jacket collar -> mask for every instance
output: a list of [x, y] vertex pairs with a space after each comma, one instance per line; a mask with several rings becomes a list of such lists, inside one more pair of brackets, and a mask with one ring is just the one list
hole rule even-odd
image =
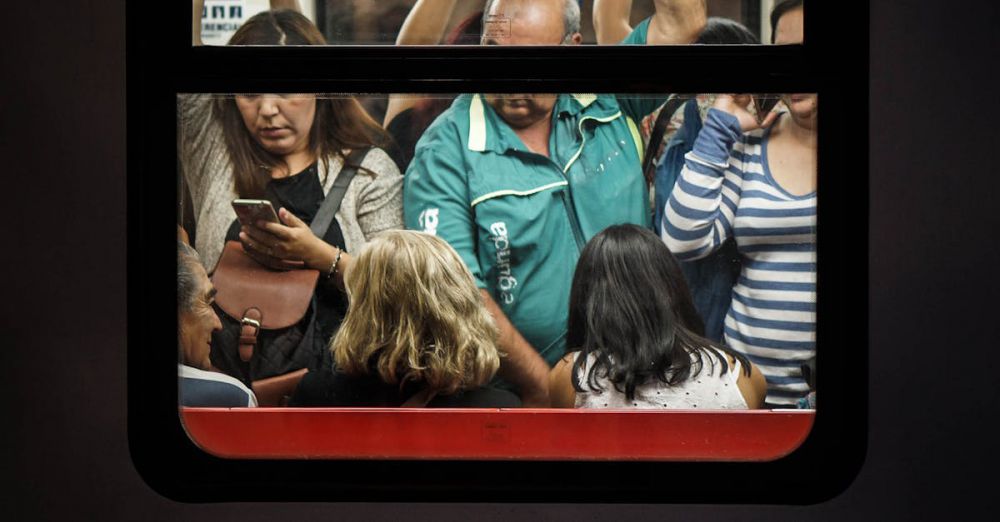
[[[498, 153], [502, 153], [509, 149], [516, 148], [511, 144], [518, 142], [511, 139], [508, 135], [516, 137], [512, 129], [506, 125], [486, 102], [483, 95], [476, 94], [471, 97], [469, 109], [469, 133], [467, 143], [467, 149], [471, 151], [482, 152], [489, 150]], [[559, 95], [553, 110], [557, 115], [565, 113], [574, 116], [582, 112], [593, 104], [599, 97], [594, 94], [573, 94], [569, 95]]]

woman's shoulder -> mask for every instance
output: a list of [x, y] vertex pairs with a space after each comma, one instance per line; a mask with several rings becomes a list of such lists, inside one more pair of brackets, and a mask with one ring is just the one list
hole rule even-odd
[[372, 147], [366, 154], [361, 163], [361, 167], [375, 173], [376, 177], [386, 175], [393, 177], [397, 177], [401, 176], [399, 169], [396, 163], [385, 149], [378, 147]]

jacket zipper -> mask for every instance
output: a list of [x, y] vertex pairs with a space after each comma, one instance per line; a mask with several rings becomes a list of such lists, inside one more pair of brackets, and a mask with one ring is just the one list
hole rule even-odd
[[[567, 213], [578, 249], [581, 253], [585, 243], [582, 230], [572, 202], [572, 196], [570, 192], [571, 185], [567, 185], [567, 188], [561, 193], [563, 203]], [[615, 114], [607, 117], [601, 118], [589, 116], [582, 117], [577, 123], [577, 130], [581, 140], [581, 144], [577, 150], [567, 163], [561, 170], [561, 174], [568, 183], [568, 170], [581, 154], [586, 142], [586, 136], [583, 131], [583, 125], [586, 120], [594, 120], [603, 123], [609, 122], [620, 117], [621, 113], [620, 111]]]

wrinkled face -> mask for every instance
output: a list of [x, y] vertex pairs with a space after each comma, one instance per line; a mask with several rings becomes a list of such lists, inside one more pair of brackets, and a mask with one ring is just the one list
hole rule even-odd
[[550, 116], [557, 98], [556, 94], [485, 94], [486, 100], [494, 109], [502, 119], [515, 129], [524, 128]]
[[193, 270], [198, 280], [198, 287], [195, 298], [190, 310], [179, 310], [179, 342], [184, 364], [202, 369], [209, 369], [211, 365], [209, 357], [212, 332], [222, 328], [221, 322], [212, 307], [216, 291], [202, 266], [196, 263]]
[[248, 131], [255, 141], [271, 154], [282, 156], [307, 150], [309, 143], [309, 137], [315, 117], [316, 107], [316, 99], [314, 95], [296, 94], [277, 95], [273, 94], [241, 95], [235, 97], [236, 104]]
[[783, 14], [776, 23], [774, 44], [801, 44], [804, 39], [804, 9], [800, 7], [791, 10]]
[[[565, 31], [563, 17], [564, 0], [498, 0], [492, 5], [484, 26], [481, 41], [482, 45], [563, 45]], [[545, 118], [549, 118], [557, 97], [553, 94], [486, 94], [486, 100], [502, 119], [515, 129], [527, 127]], [[578, 44], [582, 41], [582, 36], [576, 32], [567, 43]]]

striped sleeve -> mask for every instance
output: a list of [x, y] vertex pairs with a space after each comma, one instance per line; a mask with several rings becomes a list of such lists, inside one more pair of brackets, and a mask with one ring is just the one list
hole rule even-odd
[[661, 237], [670, 249], [679, 259], [690, 260], [707, 256], [720, 246], [732, 233], [734, 217], [740, 199], [743, 176], [741, 158], [742, 154], [741, 129], [738, 121], [733, 115], [711, 108], [691, 152], [685, 156], [685, 164], [664, 209]]

